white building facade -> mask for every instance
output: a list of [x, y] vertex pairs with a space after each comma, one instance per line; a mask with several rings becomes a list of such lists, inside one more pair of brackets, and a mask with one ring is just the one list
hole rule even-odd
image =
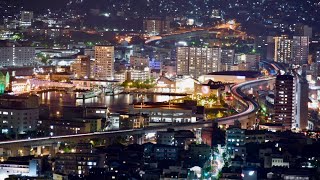
[[13, 46], [0, 47], [0, 66], [21, 66], [33, 64], [35, 59], [35, 48], [33, 47], [20, 47], [15, 45], [11, 45]]

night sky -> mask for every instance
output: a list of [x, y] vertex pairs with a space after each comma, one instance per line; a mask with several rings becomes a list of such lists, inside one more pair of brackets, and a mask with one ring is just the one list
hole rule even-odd
[[68, 2], [68, 0], [23, 0], [22, 2], [23, 6], [27, 9], [46, 9], [51, 8], [49, 9], [56, 8], [60, 8]]

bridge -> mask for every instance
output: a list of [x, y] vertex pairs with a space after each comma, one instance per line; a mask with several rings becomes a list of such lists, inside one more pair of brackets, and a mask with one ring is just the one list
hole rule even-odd
[[254, 87], [264, 85], [268, 85], [273, 82], [275, 78], [273, 76], [272, 78], [260, 79], [250, 81], [235, 85], [232, 87], [231, 91], [234, 96], [240, 103], [244, 105], [245, 109], [241, 112], [235, 115], [223, 118], [216, 119], [212, 121], [199, 121], [195, 123], [171, 124], [160, 126], [156, 126], [139, 129], [121, 130], [102, 132], [98, 132], [82, 134], [78, 134], [62, 136], [57, 136], [37, 138], [18, 140], [6, 141], [0, 142], [0, 148], [10, 156], [16, 156], [20, 153], [17, 152], [23, 151], [27, 154], [30, 153], [30, 147], [36, 147], [37, 149], [38, 155], [41, 155], [41, 146], [48, 146], [50, 149], [50, 154], [54, 154], [59, 146], [60, 142], [76, 142], [88, 140], [89, 143], [90, 139], [102, 138], [109, 142], [109, 143], [113, 141], [114, 137], [132, 135], [136, 143], [143, 143], [144, 134], [148, 133], [165, 130], [168, 128], [173, 128], [177, 130], [190, 129], [209, 127], [212, 125], [212, 122], [217, 122], [219, 125], [227, 127], [233, 124], [236, 119], [241, 123], [242, 128], [247, 128], [251, 127], [255, 122], [255, 115], [259, 108], [259, 104], [246, 95], [245, 91]]

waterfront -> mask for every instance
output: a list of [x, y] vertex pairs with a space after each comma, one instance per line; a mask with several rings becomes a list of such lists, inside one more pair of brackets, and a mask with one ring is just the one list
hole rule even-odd
[[[112, 96], [108, 95], [102, 95], [98, 97], [90, 98], [85, 100], [85, 106], [104, 106], [109, 108], [111, 112], [127, 111], [130, 104], [143, 101], [144, 102], [163, 102], [177, 98], [176, 96], [162, 95], [147, 95], [143, 96], [143, 98], [139, 95], [120, 94]], [[38, 94], [40, 98], [40, 104], [44, 104], [49, 106], [51, 112], [61, 111], [63, 106], [83, 106], [83, 99], [76, 99], [76, 93], [70, 93], [55, 91], [50, 92], [45, 92]]]

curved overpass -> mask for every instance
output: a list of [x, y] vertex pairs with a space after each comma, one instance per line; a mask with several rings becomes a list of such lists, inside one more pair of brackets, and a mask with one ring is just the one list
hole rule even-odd
[[[259, 104], [255, 101], [247, 96], [242, 90], [249, 87], [250, 88], [255, 86], [259, 86], [260, 84], [267, 83], [270, 81], [275, 79], [274, 77], [270, 77], [272, 78], [259, 79], [242, 83], [240, 84], [234, 85], [231, 89], [231, 91], [234, 96], [238, 101], [246, 106], [246, 108], [244, 111], [234, 115], [227, 117], [218, 119], [215, 121], [222, 125], [229, 124], [227, 125], [233, 124], [235, 120], [239, 120], [242, 126], [243, 126], [243, 122], [241, 121], [250, 121], [250, 119], [255, 118], [255, 114], [259, 109]], [[246, 124], [245, 127], [246, 129], [249, 124]], [[254, 122], [249, 122], [252, 123]]]
[[[115, 131], [99, 132], [91, 133], [60, 136], [47, 137], [37, 138], [18, 140], [6, 141], [0, 142], [0, 148], [5, 148], [23, 146], [32, 146], [57, 143], [63, 141], [81, 140], [90, 138], [94, 138], [111, 137], [125, 135], [137, 135], [142, 134], [148, 132], [152, 132], [156, 131], [165, 130], [168, 128], [187, 129], [206, 127], [211, 126], [212, 121], [200, 121], [195, 123], [181, 124], [173, 124], [161, 126], [149, 127], [141, 129], [119, 130]], [[250, 118], [255, 118], [255, 114], [259, 107], [258, 103], [253, 100], [246, 95], [242, 90], [247, 87], [251, 87], [256, 86], [274, 79], [275, 78], [267, 78], [265, 79], [259, 79], [239, 84], [233, 86], [231, 90], [235, 98], [246, 106], [245, 111], [239, 113], [228, 117], [216, 119], [215, 122], [218, 122], [219, 125], [232, 125], [235, 120], [239, 120], [242, 125], [244, 121], [247, 127], [247, 122], [253, 120]]]

